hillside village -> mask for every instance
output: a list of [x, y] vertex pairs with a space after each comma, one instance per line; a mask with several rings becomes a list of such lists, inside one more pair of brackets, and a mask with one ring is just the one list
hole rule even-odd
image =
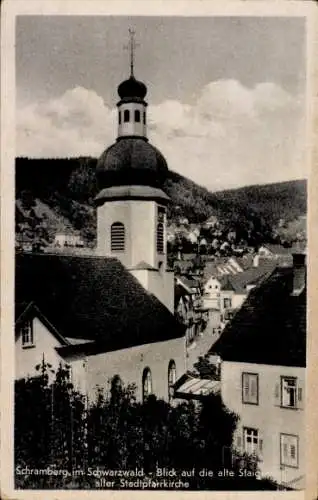
[[97, 387], [109, 390], [109, 380], [117, 374], [125, 384], [135, 384], [137, 400], [145, 402], [152, 394], [172, 405], [191, 400], [197, 405], [211, 394], [220, 395], [224, 404], [240, 417], [229, 451], [230, 461], [241, 454], [246, 454], [253, 459], [263, 477], [271, 477], [281, 489], [303, 489], [305, 482], [305, 422], [304, 417], [306, 350], [306, 252], [305, 213], [299, 206], [292, 210], [293, 199], [285, 197], [284, 204], [292, 213], [288, 221], [281, 212], [272, 226], [262, 213], [248, 211], [221, 195], [219, 200], [207, 191], [199, 196], [192, 185], [192, 203], [181, 205], [171, 196], [178, 186], [189, 186], [187, 180], [170, 173], [165, 157], [147, 141], [146, 86], [132, 75], [118, 86], [118, 135], [116, 143], [108, 147], [94, 164], [73, 165], [68, 172], [68, 185], [63, 187], [62, 179], [54, 180], [54, 168], [49, 173], [46, 185], [37, 178], [27, 186], [17, 164], [16, 238], [16, 380], [34, 376], [36, 365], [44, 361], [55, 369], [63, 362], [71, 367], [72, 382], [87, 398], [86, 405], [93, 404]]

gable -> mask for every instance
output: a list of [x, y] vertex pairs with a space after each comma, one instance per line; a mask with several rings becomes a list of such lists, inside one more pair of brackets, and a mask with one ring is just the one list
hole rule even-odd
[[42, 326], [44, 332], [47, 332], [47, 334], [55, 338], [60, 346], [67, 345], [70, 343], [66, 338], [62, 336], [54, 326], [45, 316], [36, 305], [34, 302], [30, 302], [27, 306], [20, 304], [16, 304], [16, 321], [15, 325], [16, 337], [16, 342], [21, 334], [21, 329], [23, 325], [27, 322], [33, 322], [37, 319]]
[[219, 290], [221, 286], [221, 285], [220, 281], [216, 278], [215, 277], [211, 277], [207, 282], [204, 287], [207, 291], [211, 291], [211, 292], [215, 290]]

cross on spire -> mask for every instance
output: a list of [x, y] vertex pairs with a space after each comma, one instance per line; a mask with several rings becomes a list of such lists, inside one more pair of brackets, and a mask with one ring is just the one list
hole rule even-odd
[[136, 43], [135, 38], [135, 32], [133, 29], [129, 28], [129, 44], [124, 46], [124, 48], [129, 50], [130, 54], [130, 76], [133, 77], [134, 75], [134, 59], [135, 53], [134, 55], [134, 50], [139, 44]]

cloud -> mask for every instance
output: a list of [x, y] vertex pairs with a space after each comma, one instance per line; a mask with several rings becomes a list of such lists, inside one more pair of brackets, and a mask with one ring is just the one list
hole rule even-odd
[[[234, 80], [221, 80], [205, 85], [192, 104], [169, 100], [148, 108], [148, 129], [150, 141], [160, 149], [167, 159], [170, 168], [211, 189], [219, 189], [241, 185], [270, 182], [305, 177], [304, 158], [304, 105], [301, 98], [296, 98], [277, 85], [271, 82], [260, 83], [251, 89]], [[35, 103], [17, 109], [17, 152], [19, 156], [49, 157], [89, 155], [97, 156], [114, 141], [117, 134], [117, 110], [107, 107], [102, 98], [92, 90], [78, 87], [67, 91], [59, 98], [42, 103]]]

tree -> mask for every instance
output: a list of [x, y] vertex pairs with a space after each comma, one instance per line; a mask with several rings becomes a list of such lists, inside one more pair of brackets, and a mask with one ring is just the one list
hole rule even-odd
[[[136, 401], [134, 385], [125, 386], [118, 375], [109, 381], [109, 390], [106, 394], [99, 388], [96, 394], [96, 399], [89, 407], [85, 407], [85, 398], [73, 388], [70, 378], [70, 368], [66, 365], [60, 366], [55, 374], [50, 373], [52, 368], [44, 360], [37, 366], [39, 376], [17, 381], [15, 397], [15, 459], [16, 471], [26, 467], [41, 470], [57, 468], [67, 474], [37, 476], [16, 474], [16, 486], [26, 488], [63, 488], [96, 487], [95, 480], [88, 475], [88, 468], [126, 471], [138, 469], [143, 478], [161, 479], [156, 470], [164, 467], [175, 470], [175, 479], [184, 480], [185, 471], [194, 470], [192, 476], [186, 478], [190, 489], [244, 489], [260, 489], [260, 483], [253, 476], [247, 480], [239, 481], [237, 472], [241, 462], [233, 462], [232, 467], [235, 474], [233, 478], [218, 480], [217, 472], [224, 467], [224, 449], [230, 449], [233, 435], [238, 418], [223, 405], [220, 396], [212, 395], [195, 404], [191, 401], [185, 401], [178, 404], [170, 404], [150, 394], [144, 402]], [[244, 458], [245, 470], [255, 471], [255, 461]], [[202, 468], [215, 472], [215, 477], [201, 477], [198, 473]], [[120, 488], [120, 479], [115, 477], [115, 487]], [[76, 476], [75, 470], [83, 471], [82, 475]]]

